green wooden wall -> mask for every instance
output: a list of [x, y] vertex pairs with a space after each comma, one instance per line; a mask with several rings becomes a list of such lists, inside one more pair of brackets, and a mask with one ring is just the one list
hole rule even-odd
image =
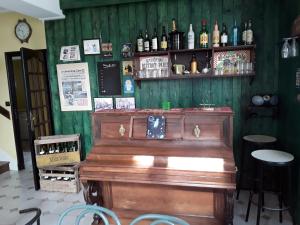
[[[120, 48], [121, 44], [129, 41], [134, 43], [139, 29], [148, 29], [151, 33], [156, 26], [161, 35], [161, 26], [165, 25], [170, 30], [172, 17], [177, 19], [179, 30], [187, 32], [189, 23], [193, 23], [195, 32], [198, 38], [202, 18], [206, 18], [211, 32], [213, 24], [217, 18], [219, 24], [224, 22], [231, 27], [235, 18], [239, 24], [244, 20], [252, 19], [253, 23], [255, 39], [257, 46], [257, 75], [250, 86], [250, 78], [224, 78], [160, 81], [147, 81], [142, 83], [141, 89], [135, 88], [136, 104], [138, 108], [159, 108], [162, 101], [167, 100], [171, 101], [172, 107], [198, 107], [206, 95], [210, 96], [210, 102], [220, 106], [231, 106], [235, 112], [234, 123], [234, 150], [237, 161], [240, 151], [240, 140], [242, 135], [248, 133], [261, 133], [277, 135], [277, 121], [269, 118], [245, 120], [245, 109], [251, 95], [259, 93], [276, 93], [278, 89], [278, 49], [276, 45], [278, 41], [278, 28], [279, 0], [271, 1], [257, 0], [153, 0], [151, 1], [96, 7], [92, 7], [64, 10], [66, 20], [52, 21], [46, 22], [46, 31], [53, 110], [55, 130], [56, 134], [73, 133], [81, 133], [83, 137], [83, 144], [86, 154], [90, 151], [92, 145], [91, 124], [90, 112], [61, 112], [58, 89], [56, 70], [56, 64], [60, 63], [59, 58], [60, 47], [66, 45], [80, 44], [82, 53], [82, 38], [98, 38], [101, 30], [103, 41], [111, 41], [113, 45], [113, 60], [120, 60]], [[81, 55], [83, 61], [89, 64], [92, 97], [100, 97], [97, 77], [97, 62], [104, 60], [98, 56], [87, 56]]]
[[[297, 68], [300, 68], [300, 57], [285, 59], [280, 59], [279, 64], [279, 90], [281, 101], [281, 111], [282, 111], [279, 122], [279, 135], [282, 146], [282, 148], [292, 153], [296, 158], [296, 162], [294, 166], [293, 181], [293, 200], [296, 207], [295, 213], [297, 225], [300, 223], [300, 213], [296, 213], [300, 211], [300, 193], [299, 189], [300, 185], [300, 166], [299, 162], [300, 152], [300, 102], [295, 101], [297, 94], [300, 94], [300, 90], [295, 88], [295, 77]], [[280, 38], [286, 37], [290, 36], [291, 25], [297, 15], [300, 15], [300, 4], [299, 0], [290, 0], [286, 1], [282, 1], [281, 5], [280, 22]]]

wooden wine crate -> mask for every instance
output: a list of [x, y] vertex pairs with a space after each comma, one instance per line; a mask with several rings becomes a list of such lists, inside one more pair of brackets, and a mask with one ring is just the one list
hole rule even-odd
[[[81, 156], [81, 152], [80, 135], [79, 134], [76, 134], [72, 135], [63, 135], [45, 136], [41, 137], [38, 139], [34, 141], [35, 150], [36, 156], [36, 163], [38, 168], [41, 168], [49, 166], [57, 166], [61, 165], [79, 163], [80, 161]], [[61, 144], [65, 144], [66, 143], [76, 143], [76, 147], [75, 151], [66, 152], [62, 152], [49, 154], [50, 153], [41, 155], [40, 153], [42, 149], [49, 149], [49, 146], [52, 146]]]
[[[42, 169], [39, 169], [40, 181], [40, 189], [44, 191], [62, 192], [71, 193], [77, 193], [79, 192], [81, 188], [78, 169], [79, 169], [79, 164], [75, 164], [77, 165], [70, 165], [51, 167], [46, 167]], [[69, 180], [64, 180], [67, 179]]]

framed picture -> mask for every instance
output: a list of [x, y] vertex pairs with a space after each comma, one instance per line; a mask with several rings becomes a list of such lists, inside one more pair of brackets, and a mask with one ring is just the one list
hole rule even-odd
[[123, 61], [122, 63], [122, 67], [123, 75], [133, 75], [133, 61]]
[[112, 43], [102, 43], [101, 46], [102, 53], [103, 57], [111, 57], [113, 56], [112, 51]]
[[121, 97], [119, 98], [115, 98], [115, 103], [116, 109], [135, 109], [135, 98], [133, 97]]
[[61, 49], [60, 56], [60, 60], [67, 62], [70, 61], [80, 61], [80, 54], [79, 45], [75, 45], [71, 46], [62, 46]]
[[60, 99], [61, 109], [63, 111], [77, 111], [92, 110], [91, 97], [89, 77], [88, 63], [69, 63], [67, 64], [60, 64], [56, 65], [57, 69], [58, 83]]
[[124, 94], [133, 94], [134, 92], [134, 81], [132, 77], [125, 77], [123, 80], [123, 90]]
[[98, 39], [85, 39], [87, 40], [83, 40], [83, 44], [84, 52], [85, 55], [91, 55], [100, 54], [100, 40]]
[[98, 111], [108, 109], [113, 109], [113, 98], [94, 98], [94, 101], [95, 111]]
[[133, 56], [132, 45], [132, 43], [126, 43], [122, 45], [121, 55], [125, 58], [128, 58]]

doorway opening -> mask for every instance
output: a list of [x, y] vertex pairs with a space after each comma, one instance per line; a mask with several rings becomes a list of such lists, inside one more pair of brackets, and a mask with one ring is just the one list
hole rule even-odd
[[34, 50], [21, 48], [19, 52], [9, 52], [5, 53], [8, 81], [14, 133], [18, 165], [19, 170], [25, 169], [25, 165], [32, 167], [35, 189], [39, 190], [39, 176], [38, 169], [36, 165], [34, 144], [34, 140], [42, 136], [52, 135], [52, 122], [51, 105], [46, 54], [46, 50]]

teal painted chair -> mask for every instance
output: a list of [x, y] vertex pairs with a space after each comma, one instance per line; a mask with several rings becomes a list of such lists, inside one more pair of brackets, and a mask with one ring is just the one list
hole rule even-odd
[[189, 225], [187, 222], [179, 218], [173, 216], [157, 214], [143, 214], [145, 215], [141, 215], [134, 219], [130, 224], [131, 225], [137, 225], [142, 221], [149, 220], [153, 221], [148, 225], [156, 225], [160, 224], [171, 225]]
[[81, 220], [85, 215], [90, 213], [95, 214], [96, 214], [102, 219], [103, 223], [103, 225], [110, 225], [108, 218], [112, 218], [113, 222], [114, 225], [121, 225], [121, 224], [116, 214], [112, 211], [108, 209], [102, 207], [91, 205], [77, 205], [73, 206], [64, 211], [61, 215], [58, 222], [58, 225], [63, 225], [63, 221], [66, 216], [71, 212], [76, 211], [80, 211], [76, 219], [75, 224], [75, 225], [79, 225]]

